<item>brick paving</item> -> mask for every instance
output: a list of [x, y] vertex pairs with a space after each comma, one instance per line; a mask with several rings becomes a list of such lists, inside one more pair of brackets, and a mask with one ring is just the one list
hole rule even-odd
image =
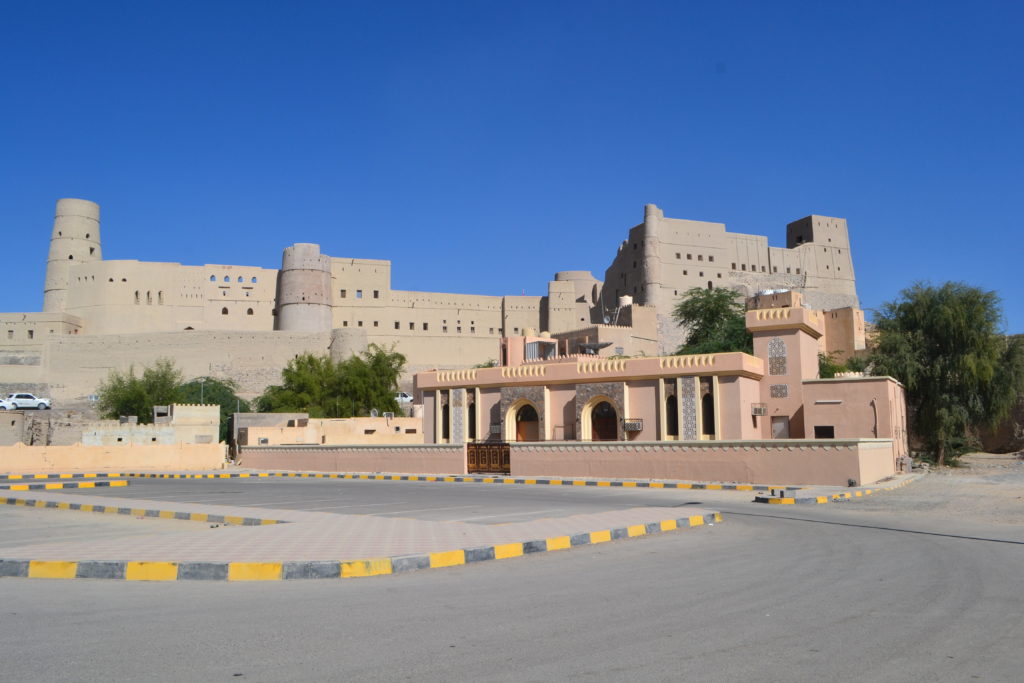
[[[251, 527], [229, 526], [155, 535], [53, 543], [38, 543], [9, 547], [0, 551], [5, 559], [165, 561], [176, 562], [231, 562], [342, 561], [442, 551], [534, 540], [644, 524], [681, 517], [679, 507], [642, 507], [494, 525], [483, 525], [452, 521], [428, 521], [409, 518], [201, 504], [135, 499], [118, 499], [118, 506], [286, 520], [285, 524]], [[96, 496], [40, 492], [8, 495], [28, 499], [87, 504], [97, 503]], [[707, 515], [711, 510], [687, 506], [686, 516]], [[63, 511], [59, 514], [97, 514], [77, 511]]]

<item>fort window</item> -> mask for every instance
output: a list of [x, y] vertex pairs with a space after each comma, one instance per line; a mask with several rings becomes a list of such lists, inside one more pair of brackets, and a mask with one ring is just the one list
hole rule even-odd
[[442, 328], [442, 332], [445, 333], [447, 333], [448, 329], [447, 326], [443, 326]]
[[379, 290], [373, 290], [373, 297], [374, 299], [378, 299], [379, 297]]
[[68, 258], [69, 260], [73, 260], [73, 255], [69, 255]]
[[34, 330], [29, 329], [27, 332], [28, 339], [33, 339], [34, 337]]
[[86, 233], [85, 236], [86, 239], [89, 239], [90, 238], [90, 234], [88, 233]]
[[687, 260], [692, 260], [692, 254], [687, 253]]
[[731, 269], [734, 270], [736, 269], [736, 263], [732, 263], [731, 265]]
[[215, 275], [211, 275], [209, 279], [210, 279], [211, 283], [212, 282], [216, 281], [216, 277]]
[[256, 277], [252, 277], [250, 282], [254, 284], [257, 283], [257, 279]]
[[717, 276], [718, 279], [721, 279], [722, 278], [722, 274], [720, 273], [718, 273]]
[[766, 266], [761, 265], [761, 272], [766, 272]]
[[801, 269], [800, 268], [796, 268], [796, 274], [800, 274], [801, 273]]
[[682, 258], [680, 253], [676, 253], [675, 256], [678, 259]]
[[698, 255], [698, 261], [703, 261], [703, 255]]
[[778, 268], [777, 266], [773, 266], [773, 273], [777, 273], [778, 272]]
[[254, 315], [254, 311], [252, 308], [248, 308], [246, 314], [252, 316], [250, 315]]
[[90, 247], [89, 250], [90, 255], [92, 255], [95, 253], [95, 249], [94, 247]]
[[224, 276], [223, 281], [226, 282], [230, 282], [230, 277], [228, 276]]
[[7, 338], [9, 339], [13, 339], [14, 333], [14, 331], [10, 329], [8, 330], [7, 331]]
[[704, 276], [704, 272], [702, 271], [700, 272], [699, 273], [699, 277], [703, 277]]
[[150, 291], [147, 291], [146, 295], [147, 305], [152, 305], [152, 296]]
[[356, 290], [356, 298], [362, 298], [363, 294], [362, 290]]
[[378, 321], [374, 320], [376, 321], [373, 321], [373, 325], [374, 327], [378, 327]]
[[470, 327], [470, 333], [475, 333], [475, 327]]
[[134, 299], [135, 304], [139, 304], [140, 302], [140, 292], [135, 290]]
[[713, 283], [712, 281], [708, 281], [707, 284], [707, 288], [708, 290], [712, 290], [713, 288]]
[[244, 282], [244, 278], [242, 276], [238, 276], [237, 278], [237, 282], [240, 283]]
[[400, 329], [400, 323], [399, 321], [395, 321], [394, 324], [394, 329], [396, 329], [396, 330]]
[[457, 329], [457, 333], [461, 334], [462, 330], [461, 326], [458, 326]]
[[518, 335], [519, 332], [519, 328], [518, 327], [514, 327], [514, 334]]
[[744, 271], [746, 271], [746, 264], [741, 264], [741, 269]]
[[708, 260], [710, 262], [714, 262], [714, 257], [713, 255], [709, 255]]
[[108, 281], [112, 283], [114, 281], [113, 278], [109, 278]]
[[346, 298], [347, 296], [347, 292], [345, 289], [341, 289], [339, 294], [340, 298]]
[[789, 274], [791, 273], [791, 268], [789, 267], [786, 268], [786, 273]]
[[409, 325], [409, 329], [410, 331], [414, 331], [415, 329], [415, 324], [414, 322], [410, 322]]
[[688, 275], [688, 271], [686, 270], [684, 270], [683, 273], [684, 276]]
[[494, 334], [494, 328], [489, 328], [489, 334], [492, 335]]
[[228, 315], [228, 309], [227, 307], [223, 307], [221, 311], [221, 314], [224, 315]]
[[343, 327], [347, 327], [348, 325], [348, 321], [343, 321], [342, 325]]
[[358, 327], [362, 327], [363, 325], [363, 321], [359, 320], [361, 321], [357, 321], [357, 325]]

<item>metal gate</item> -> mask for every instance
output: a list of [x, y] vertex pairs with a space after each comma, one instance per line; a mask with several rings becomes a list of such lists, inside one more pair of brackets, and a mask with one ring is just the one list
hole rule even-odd
[[467, 443], [467, 468], [469, 473], [510, 473], [510, 444], [503, 442], [487, 442], [483, 443]]

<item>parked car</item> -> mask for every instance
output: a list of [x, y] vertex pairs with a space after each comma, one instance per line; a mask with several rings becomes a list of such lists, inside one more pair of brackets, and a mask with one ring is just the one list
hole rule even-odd
[[413, 397], [409, 393], [403, 392], [395, 392], [395, 401], [401, 405], [409, 404], [413, 402]]
[[51, 408], [51, 400], [47, 398], [40, 398], [28, 393], [13, 393], [7, 395], [6, 400], [10, 405], [10, 409], [28, 409], [47, 410]]
[[0, 399], [0, 411], [5, 411], [11, 409], [15, 409], [12, 403], [6, 399]]

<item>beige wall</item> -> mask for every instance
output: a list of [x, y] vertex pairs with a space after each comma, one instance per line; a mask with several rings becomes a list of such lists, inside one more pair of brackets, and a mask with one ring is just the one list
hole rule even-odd
[[308, 419], [299, 421], [300, 426], [252, 426], [244, 428], [244, 438], [240, 436], [241, 445], [265, 446], [288, 445], [403, 444], [423, 444], [423, 419], [416, 417], [375, 418], [369, 417], [339, 419]]
[[892, 439], [894, 443], [893, 457], [898, 458], [909, 454], [906, 421], [904, 389], [901, 384], [891, 377], [852, 377], [806, 381], [804, 385], [805, 411], [808, 433], [813, 436], [815, 426], [832, 426], [837, 439], [853, 438], [863, 436]]
[[885, 440], [845, 440], [841, 441], [778, 440], [758, 442], [713, 442], [559, 443], [518, 443], [513, 445], [511, 457], [512, 477], [599, 477], [733, 482], [763, 484], [823, 485], [846, 486], [850, 478], [861, 484], [869, 484], [894, 473], [891, 441]]
[[13, 473], [84, 472], [98, 472], [111, 471], [118, 472], [155, 471], [212, 470], [223, 469], [227, 448], [221, 444], [177, 444], [171, 445], [88, 446], [77, 445], [67, 446], [26, 446], [20, 445], [0, 447], [0, 472]]
[[281, 470], [367, 473], [372, 472], [438, 475], [443, 474], [466, 474], [465, 446], [439, 445], [397, 445], [393, 446], [241, 447], [238, 460], [241, 465], [248, 468]]
[[156, 444], [200, 444], [217, 443], [219, 439], [220, 405], [173, 404], [170, 408], [170, 416], [151, 424], [142, 424], [112, 420], [99, 421], [90, 425], [83, 429], [81, 443], [86, 446], [118, 446]]

